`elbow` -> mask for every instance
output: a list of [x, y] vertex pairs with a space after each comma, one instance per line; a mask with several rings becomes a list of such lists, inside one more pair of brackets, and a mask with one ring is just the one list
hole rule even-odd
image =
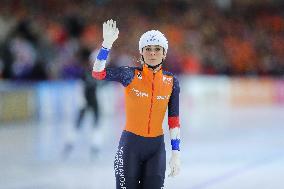
[[106, 76], [106, 71], [104, 68], [104, 70], [99, 72], [93, 71], [92, 72], [92, 77], [98, 80], [104, 80]]

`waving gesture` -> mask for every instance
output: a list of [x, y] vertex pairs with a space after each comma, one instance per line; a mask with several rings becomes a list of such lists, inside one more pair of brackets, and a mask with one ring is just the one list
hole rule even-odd
[[103, 23], [103, 42], [102, 46], [108, 49], [112, 49], [111, 48], [114, 42], [118, 37], [119, 31], [117, 27], [116, 26], [116, 21], [115, 21], [111, 19], [112, 20], [109, 20]]

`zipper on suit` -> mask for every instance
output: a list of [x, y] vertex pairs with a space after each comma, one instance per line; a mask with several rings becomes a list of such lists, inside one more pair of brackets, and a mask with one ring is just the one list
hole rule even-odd
[[151, 130], [150, 126], [151, 118], [153, 103], [154, 93], [154, 85], [155, 73], [153, 73], [152, 87], [151, 98], [150, 110], [148, 124], [148, 134], [150, 134], [150, 128]]

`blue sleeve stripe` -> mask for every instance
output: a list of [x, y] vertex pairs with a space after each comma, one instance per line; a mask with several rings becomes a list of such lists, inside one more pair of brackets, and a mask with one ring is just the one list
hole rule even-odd
[[180, 151], [180, 146], [179, 148], [180, 140], [181, 139], [171, 139], [172, 150], [176, 150]]
[[97, 57], [98, 60], [106, 60], [108, 56], [109, 52], [109, 50], [107, 49], [102, 47], [99, 52], [99, 53]]

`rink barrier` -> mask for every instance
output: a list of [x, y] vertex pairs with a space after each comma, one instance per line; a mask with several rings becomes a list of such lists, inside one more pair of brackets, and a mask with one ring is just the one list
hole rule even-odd
[[[82, 87], [81, 82], [73, 80], [71, 81], [49, 81], [34, 83], [4, 82], [0, 82], [0, 122], [25, 121], [31, 120], [60, 121], [63, 119], [73, 119], [79, 106], [84, 102], [82, 95]], [[181, 89], [181, 106], [186, 109], [199, 107], [204, 108], [216, 107], [220, 108], [233, 107], [272, 106], [284, 106], [284, 80], [268, 78], [237, 78], [206, 76], [196, 76], [192, 77], [186, 76], [180, 76], [179, 78]], [[123, 87], [118, 84], [108, 84], [99, 90], [100, 104], [106, 113], [111, 114], [122, 114], [124, 106]]]
[[36, 95], [34, 86], [30, 83], [10, 82], [0, 82], [0, 127], [2, 122], [3, 126], [5, 124], [3, 123], [18, 122], [27, 121], [34, 118], [34, 116], [36, 113], [36, 105], [35, 100], [34, 100]]
[[242, 107], [265, 106], [284, 106], [284, 80], [279, 79], [263, 78], [239, 78], [217, 77], [181, 77], [181, 94], [184, 100], [190, 105], [196, 107], [196, 106], [201, 107], [205, 106], [208, 107], [214, 106], [223, 107]]

